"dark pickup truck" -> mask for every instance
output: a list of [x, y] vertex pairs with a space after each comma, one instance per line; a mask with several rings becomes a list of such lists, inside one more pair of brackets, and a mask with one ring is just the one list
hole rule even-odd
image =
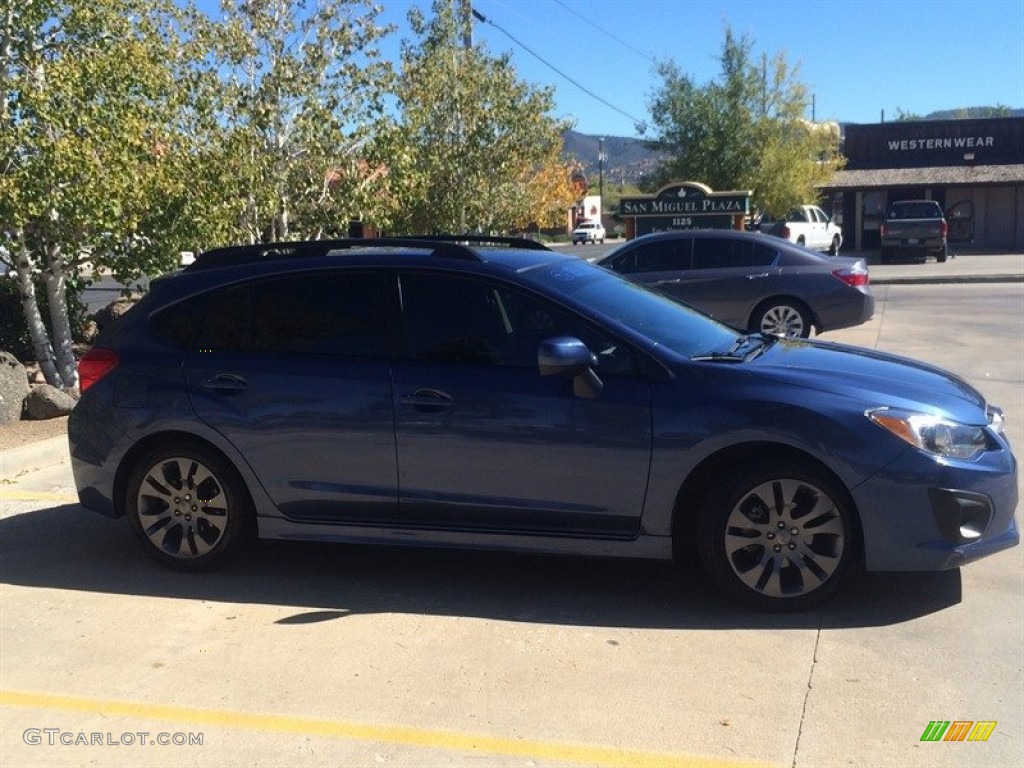
[[945, 262], [947, 258], [947, 240], [948, 226], [941, 207], [935, 200], [905, 200], [893, 202], [888, 209], [886, 217], [881, 227], [881, 263], [888, 263], [897, 257], [914, 257], [924, 262], [929, 254], [934, 255], [938, 262]]

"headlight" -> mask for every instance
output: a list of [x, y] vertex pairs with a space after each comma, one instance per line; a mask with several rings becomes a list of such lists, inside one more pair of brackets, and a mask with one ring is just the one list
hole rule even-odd
[[959, 459], [971, 459], [989, 448], [989, 440], [984, 427], [964, 424], [934, 415], [892, 408], [880, 408], [867, 411], [865, 415], [875, 423], [913, 446], [936, 456]]

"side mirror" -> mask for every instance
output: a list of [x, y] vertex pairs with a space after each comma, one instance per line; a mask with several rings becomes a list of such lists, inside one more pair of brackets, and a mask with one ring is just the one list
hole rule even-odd
[[582, 341], [573, 337], [555, 337], [541, 342], [538, 347], [538, 368], [541, 376], [551, 376], [572, 377], [574, 395], [584, 398], [596, 398], [603, 389], [603, 383], [593, 370], [596, 363], [596, 357]]

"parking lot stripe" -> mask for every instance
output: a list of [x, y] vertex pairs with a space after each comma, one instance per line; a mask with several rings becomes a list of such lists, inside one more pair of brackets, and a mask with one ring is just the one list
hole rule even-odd
[[149, 719], [204, 726], [215, 726], [340, 738], [425, 748], [581, 764], [603, 768], [752, 768], [761, 763], [630, 750], [548, 741], [506, 738], [479, 734], [411, 727], [367, 724], [302, 717], [187, 707], [12, 690], [0, 690], [0, 706], [85, 713], [106, 717], [117, 716]]
[[37, 491], [24, 491], [8, 488], [0, 487], [0, 501], [29, 501], [54, 502], [77, 503], [79, 500], [77, 495], [68, 493], [60, 493]]

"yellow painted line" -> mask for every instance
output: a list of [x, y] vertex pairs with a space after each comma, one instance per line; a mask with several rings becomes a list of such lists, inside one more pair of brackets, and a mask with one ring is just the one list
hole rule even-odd
[[62, 502], [77, 503], [79, 500], [77, 494], [60, 493], [37, 491], [23, 491], [0, 486], [0, 501], [25, 501]]
[[243, 729], [341, 738], [408, 746], [581, 764], [598, 768], [752, 768], [765, 765], [749, 761], [727, 760], [546, 741], [497, 737], [488, 735], [400, 726], [374, 725], [323, 719], [187, 707], [0, 689], [0, 706], [85, 713], [106, 717], [119, 716], [160, 720], [193, 725], [230, 727]]

